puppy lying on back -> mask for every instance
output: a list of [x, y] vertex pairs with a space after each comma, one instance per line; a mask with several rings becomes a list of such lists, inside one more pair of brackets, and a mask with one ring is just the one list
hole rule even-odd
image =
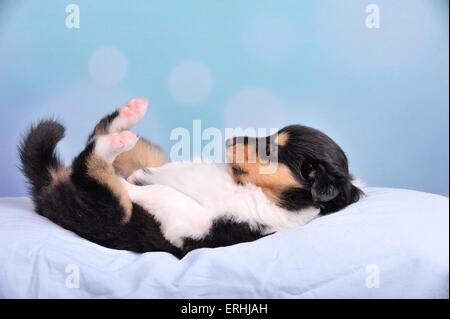
[[103, 246], [140, 252], [165, 251], [179, 257], [196, 248], [224, 246], [254, 240], [282, 229], [304, 224], [318, 215], [335, 212], [359, 200], [362, 192], [352, 184], [346, 156], [339, 146], [323, 133], [309, 127], [294, 125], [284, 128], [274, 135], [263, 138], [237, 137], [227, 141], [228, 164], [167, 163], [164, 155], [158, 147], [128, 131], [146, 112], [147, 100], [136, 98], [101, 120], [94, 129], [85, 148], [74, 160], [71, 167], [64, 167], [55, 151], [56, 145], [64, 136], [64, 127], [54, 120], [45, 120], [30, 128], [19, 147], [22, 169], [29, 182], [36, 211], [59, 225]]

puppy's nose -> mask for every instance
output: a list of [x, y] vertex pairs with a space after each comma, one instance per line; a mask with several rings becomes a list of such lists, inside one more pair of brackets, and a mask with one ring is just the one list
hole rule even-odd
[[234, 146], [236, 142], [236, 138], [234, 137], [232, 138], [230, 138], [226, 140], [225, 144], [227, 148]]

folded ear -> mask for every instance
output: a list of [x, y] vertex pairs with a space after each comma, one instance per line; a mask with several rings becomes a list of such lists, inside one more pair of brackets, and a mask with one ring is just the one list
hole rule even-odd
[[337, 177], [329, 172], [327, 170], [323, 164], [316, 164], [310, 174], [311, 192], [312, 198], [316, 206], [321, 209], [321, 214], [326, 214], [338, 211], [355, 202], [357, 202], [364, 193], [352, 183], [350, 176], [345, 176]]
[[319, 203], [327, 202], [335, 198], [339, 193], [339, 187], [335, 178], [327, 172], [326, 168], [322, 164], [318, 164], [314, 166], [314, 173], [311, 177], [313, 180], [311, 186], [311, 192], [314, 202]]

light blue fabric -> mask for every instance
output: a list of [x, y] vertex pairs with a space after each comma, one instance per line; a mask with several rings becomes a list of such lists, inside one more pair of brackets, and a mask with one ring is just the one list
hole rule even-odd
[[[202, 249], [192, 252], [180, 261], [166, 253], [154, 253], [138, 254], [104, 248], [89, 242], [55, 225], [33, 212], [30, 201], [25, 198], [0, 198], [0, 297], [79, 298], [110, 297], [165, 298], [274, 297], [287, 298], [376, 298], [381, 297], [449, 298], [449, 198], [436, 195], [399, 189], [368, 188], [364, 199], [340, 212], [317, 219], [305, 226], [283, 231], [255, 242], [215, 249]], [[73, 274], [73, 267], [78, 267], [80, 276], [79, 288], [68, 288], [66, 284]]]

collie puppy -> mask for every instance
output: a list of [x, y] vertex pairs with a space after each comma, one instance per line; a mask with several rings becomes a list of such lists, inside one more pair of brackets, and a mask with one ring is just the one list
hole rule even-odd
[[147, 108], [147, 99], [135, 98], [102, 119], [90, 135], [84, 149], [73, 161], [71, 167], [65, 167], [56, 152], [56, 145], [64, 136], [64, 126], [53, 120], [43, 120], [29, 128], [19, 146], [22, 171], [29, 181], [31, 195], [37, 213], [91, 241], [110, 248], [128, 250], [136, 252], [166, 251], [180, 258], [193, 249], [204, 247], [216, 247], [251, 241], [283, 229], [304, 224], [321, 214], [333, 213], [359, 200], [363, 192], [352, 183], [346, 155], [334, 141], [320, 131], [305, 126], [295, 125], [285, 127], [273, 135], [262, 138], [236, 137], [226, 141], [227, 164], [200, 164], [181, 162], [169, 163], [159, 147], [129, 131], [132, 126], [144, 116]]

